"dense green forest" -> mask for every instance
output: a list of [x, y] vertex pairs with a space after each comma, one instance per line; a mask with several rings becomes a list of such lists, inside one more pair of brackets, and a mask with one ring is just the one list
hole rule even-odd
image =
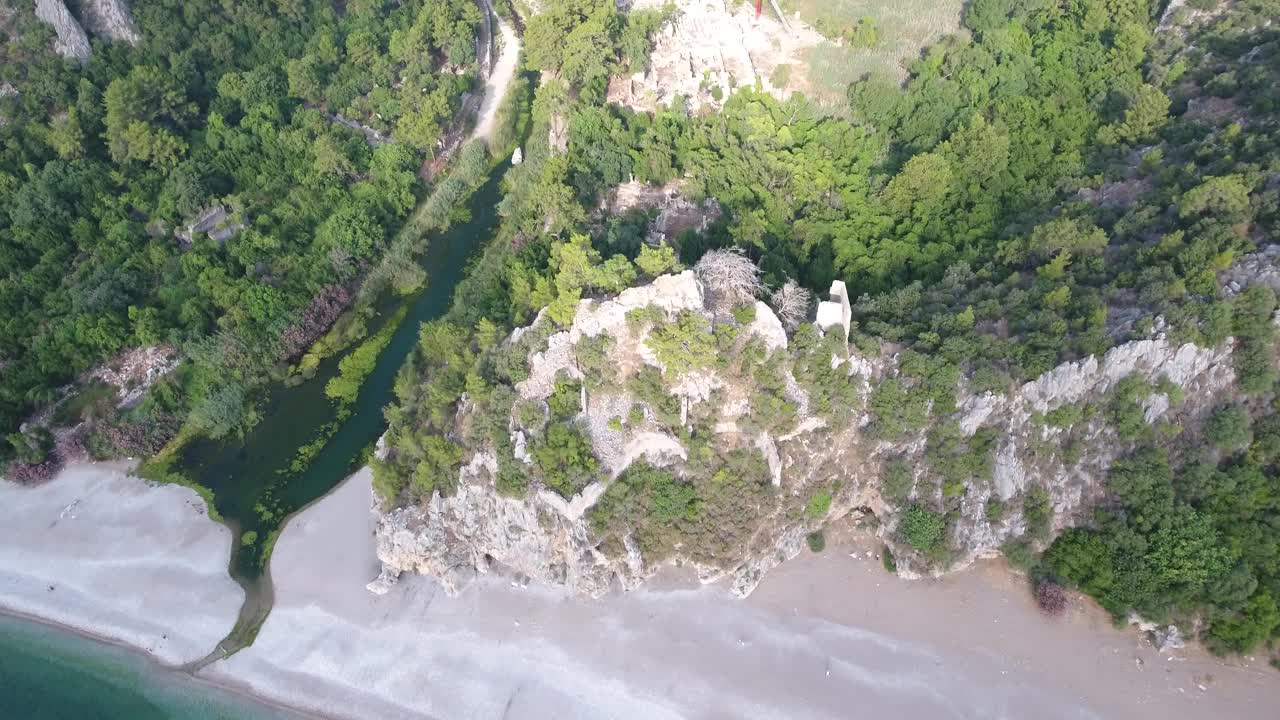
[[[467, 431], [502, 448], [524, 354], [540, 341], [528, 333], [513, 347], [497, 345], [503, 329], [529, 322], [542, 307], [562, 323], [578, 298], [606, 293], [674, 266], [642, 246], [646, 216], [597, 218], [590, 213], [602, 190], [631, 178], [656, 184], [683, 177], [694, 198], [714, 197], [726, 211], [723, 220], [704, 234], [678, 239], [679, 260], [690, 265], [710, 248], [739, 247], [758, 263], [772, 289], [792, 278], [817, 291], [842, 278], [856, 297], [854, 344], [872, 354], [887, 342], [904, 351], [900, 377], [879, 384], [871, 396], [872, 432], [887, 439], [928, 429], [930, 462], [948, 464], [957, 480], [938, 506], [911, 505], [903, 526], [907, 543], [945, 559], [946, 526], [969, 481], [990, 472], [990, 437], [961, 442], [948, 431], [958, 389], [1001, 391], [1065, 362], [1147, 335], [1159, 316], [1173, 339], [1212, 346], [1234, 336], [1237, 390], [1204, 427], [1134, 427], [1119, 399], [1109, 411], [1127, 455], [1110, 473], [1111, 497], [1089, 524], [1048, 544], [1050, 509], [1041, 495], [1024, 501], [1036, 531], [1010, 552], [1034, 567], [1033, 578], [1083, 588], [1119, 617], [1136, 610], [1156, 619], [1200, 619], [1211, 648], [1249, 650], [1280, 628], [1280, 475], [1275, 446], [1274, 293], [1259, 287], [1229, 298], [1219, 287], [1218, 272], [1274, 237], [1280, 222], [1280, 131], [1277, 125], [1280, 34], [1271, 24], [1280, 11], [1274, 0], [1193, 3], [1156, 32], [1163, 6], [1143, 0], [975, 0], [965, 11], [966, 36], [949, 36], [914, 63], [904, 87], [871, 76], [851, 85], [843, 112], [740, 88], [721, 113], [692, 113], [680, 102], [649, 116], [602, 104], [596, 72], [570, 69], [580, 56], [625, 63], [624, 23], [604, 0], [557, 0], [537, 20], [556, 28], [526, 35], [527, 57], [546, 74], [537, 92], [527, 161], [508, 174], [504, 233], [469, 275], [449, 316], [424, 328], [422, 345], [396, 385], [400, 406], [390, 409], [392, 455], [375, 469], [382, 494], [404, 502], [451, 490], [463, 453], [452, 425], [457, 399], [465, 393], [474, 416], [500, 419]], [[678, 523], [681, 507], [725, 501], [642, 468], [608, 500], [607, 516], [664, 508], [651, 522]], [[546, 484], [569, 495], [595, 470], [587, 448], [570, 427], [532, 451]], [[530, 485], [519, 467], [502, 467], [497, 486], [518, 497]], [[738, 460], [712, 457], [709, 477]], [[547, 135], [566, 127], [563, 152]], [[887, 487], [905, 470], [889, 467]]]
[[[417, 175], [474, 82], [475, 40], [481, 12], [472, 0], [354, 0], [337, 9], [331, 2], [186, 2], [141, 0], [131, 5], [143, 38], [138, 47], [95, 42], [93, 59], [82, 67], [51, 52], [52, 33], [23, 6], [0, 35], [0, 83], [15, 91], [0, 98], [0, 429], [12, 439], [0, 451], [0, 461], [18, 455], [10, 474], [33, 473], [48, 454], [49, 440], [40, 430], [14, 435], [27, 412], [58, 397], [58, 387], [125, 348], [161, 344], [176, 346], [186, 361], [136, 407], [120, 414], [102, 402], [88, 449], [103, 456], [152, 454], [183, 427], [218, 438], [254, 424], [252, 389], [310, 348], [349, 304], [360, 282], [425, 190]], [[227, 214], [211, 232], [178, 239], [174, 233], [219, 206]], [[391, 142], [367, 143], [364, 134], [330, 120], [334, 114], [390, 135]]]

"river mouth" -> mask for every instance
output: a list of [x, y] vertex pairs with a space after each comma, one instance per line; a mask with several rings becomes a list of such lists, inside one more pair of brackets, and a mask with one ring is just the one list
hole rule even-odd
[[[426, 272], [426, 285], [414, 295], [385, 302], [370, 329], [370, 336], [396, 317], [401, 308], [406, 310], [344, 418], [324, 392], [325, 383], [337, 374], [340, 361], [351, 349], [325, 360], [311, 380], [293, 387], [277, 381], [271, 387], [256, 427], [242, 438], [217, 441], [202, 437], [183, 448], [174, 469], [213, 492], [214, 506], [234, 534], [229, 572], [245, 590], [246, 597], [237, 626], [210, 656], [194, 664], [196, 669], [250, 644], [271, 609], [272, 595], [268, 566], [272, 545], [287, 519], [323, 496], [362, 465], [386, 427], [383, 410], [394, 398], [395, 377], [418, 343], [420, 325], [446, 313], [455, 289], [472, 259], [496, 233], [500, 220], [497, 209], [501, 196], [500, 185], [508, 163], [501, 163], [458, 211], [466, 216], [445, 231], [432, 236], [419, 262]], [[290, 471], [300, 448], [326, 434], [330, 438], [301, 472]]]

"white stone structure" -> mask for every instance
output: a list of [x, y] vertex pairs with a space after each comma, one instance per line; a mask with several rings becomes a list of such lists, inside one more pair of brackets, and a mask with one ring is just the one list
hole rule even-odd
[[845, 342], [847, 342], [851, 325], [851, 305], [849, 300], [846, 286], [843, 281], [837, 280], [832, 283], [829, 292], [829, 300], [819, 303], [815, 323], [823, 332], [839, 327], [843, 330]]

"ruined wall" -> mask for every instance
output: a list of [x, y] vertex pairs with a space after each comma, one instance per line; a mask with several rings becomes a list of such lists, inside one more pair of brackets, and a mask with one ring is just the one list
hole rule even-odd
[[[608, 100], [642, 110], [649, 110], [668, 105], [677, 95], [686, 98], [691, 109], [720, 107], [738, 87], [754, 87], [758, 81], [764, 90], [784, 99], [788, 89], [773, 87], [770, 78], [779, 65], [790, 65], [799, 71], [806, 67], [804, 52], [826, 41], [819, 33], [797, 21], [785, 27], [768, 12], [756, 20], [753, 4], [721, 0], [680, 0], [674, 19], [655, 36], [648, 69], [626, 77], [614, 78], [609, 85]], [[631, 10], [662, 10], [669, 0], [636, 0], [629, 5]]]

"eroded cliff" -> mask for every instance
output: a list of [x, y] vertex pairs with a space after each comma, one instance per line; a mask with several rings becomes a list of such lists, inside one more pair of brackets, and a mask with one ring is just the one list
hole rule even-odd
[[[510, 411], [500, 419], [510, 441], [466, 448], [455, 493], [434, 492], [428, 501], [388, 511], [378, 525], [378, 546], [385, 573], [370, 589], [381, 590], [401, 572], [429, 573], [456, 589], [475, 573], [497, 568], [528, 581], [559, 584], [590, 595], [637, 586], [666, 562], [693, 565], [705, 581], [731, 575], [734, 592], [747, 595], [770, 568], [801, 551], [807, 536], [835, 518], [857, 513], [896, 555], [898, 573], [910, 576], [946, 572], [1015, 544], [1041, 548], [1062, 528], [1080, 523], [1105, 494], [1104, 480], [1111, 463], [1133, 446], [1134, 433], [1170, 438], [1197, 431], [1207, 414], [1233, 391], [1232, 341], [1208, 349], [1169, 338], [1158, 320], [1148, 336], [1055, 368], [1024, 384], [980, 393], [963, 377], [946, 400], [923, 397], [919, 355], [894, 351], [864, 352], [848, 344], [839, 311], [842, 288], [818, 312], [819, 322], [787, 332], [774, 309], [759, 300], [735, 303], [718, 294], [713, 277], [687, 270], [602, 300], [581, 300], [569, 323], [559, 328], [544, 314], [503, 342], [526, 369]], [[568, 432], [584, 440], [590, 455], [577, 485], [558, 476], [556, 449]], [[465, 396], [455, 419], [457, 441], [483, 416]], [[1231, 282], [1247, 284], [1266, 272], [1235, 272]], [[1250, 256], [1236, 266], [1270, 268], [1263, 256]], [[524, 478], [511, 492], [511, 474]]]

